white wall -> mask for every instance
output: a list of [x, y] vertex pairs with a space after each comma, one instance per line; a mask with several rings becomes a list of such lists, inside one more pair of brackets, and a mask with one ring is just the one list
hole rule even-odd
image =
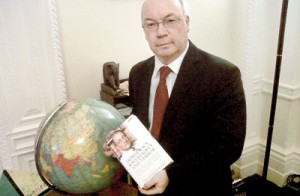
[[87, 1], [81, 0], [66, 0], [62, 1], [57, 1], [57, 7], [59, 15], [60, 27], [61, 31], [62, 45], [64, 52], [63, 56], [65, 65], [67, 87], [69, 98], [81, 98], [88, 97], [99, 98], [100, 83], [103, 82], [102, 71], [102, 65], [108, 61], [115, 61], [120, 63], [120, 78], [127, 78], [131, 66], [135, 63], [147, 57], [151, 54], [144, 39], [140, 21], [140, 11], [141, 1], [133, 0], [128, 1], [120, 0], [91, 0]]

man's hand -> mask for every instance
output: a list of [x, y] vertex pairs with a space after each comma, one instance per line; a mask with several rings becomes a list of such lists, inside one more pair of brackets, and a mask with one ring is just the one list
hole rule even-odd
[[169, 183], [169, 179], [166, 170], [161, 170], [163, 171], [158, 172], [152, 179], [145, 184], [143, 188], [140, 188], [139, 186], [139, 191], [142, 193], [147, 195], [162, 194], [165, 190]]
[[106, 156], [112, 156], [116, 157], [115, 156], [113, 152], [109, 146], [107, 145], [109, 144], [107, 144], [110, 139], [111, 139], [114, 132], [115, 131], [111, 131], [107, 136], [105, 141], [103, 145], [104, 153]]

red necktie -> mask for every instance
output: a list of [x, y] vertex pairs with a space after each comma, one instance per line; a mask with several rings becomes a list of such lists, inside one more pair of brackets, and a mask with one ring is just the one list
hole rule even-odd
[[152, 128], [151, 132], [153, 136], [157, 139], [159, 138], [160, 131], [163, 117], [164, 115], [165, 109], [168, 102], [168, 92], [166, 84], [166, 79], [171, 70], [168, 66], [167, 66], [160, 68], [160, 80], [156, 90], [155, 98], [154, 102], [153, 117], [153, 121]]

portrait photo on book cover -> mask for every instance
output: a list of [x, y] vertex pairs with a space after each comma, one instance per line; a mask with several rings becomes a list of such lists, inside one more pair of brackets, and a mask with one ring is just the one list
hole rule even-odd
[[119, 126], [116, 130], [113, 130], [112, 136], [108, 144], [114, 153], [116, 157], [120, 160], [122, 158], [127, 157], [138, 151], [140, 147], [142, 142], [141, 143], [142, 138], [137, 138], [127, 127], [126, 125], [127, 124]]

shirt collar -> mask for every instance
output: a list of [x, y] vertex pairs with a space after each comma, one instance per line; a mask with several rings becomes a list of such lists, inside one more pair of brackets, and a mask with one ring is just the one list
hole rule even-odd
[[[186, 54], [189, 47], [189, 42], [188, 42], [186, 47], [183, 53], [176, 59], [171, 63], [167, 65], [172, 71], [174, 73], [177, 75], [179, 71], [181, 65]], [[161, 67], [165, 66], [155, 55], [155, 66], [153, 74], [154, 74], [154, 77], [158, 77], [158, 73]]]

